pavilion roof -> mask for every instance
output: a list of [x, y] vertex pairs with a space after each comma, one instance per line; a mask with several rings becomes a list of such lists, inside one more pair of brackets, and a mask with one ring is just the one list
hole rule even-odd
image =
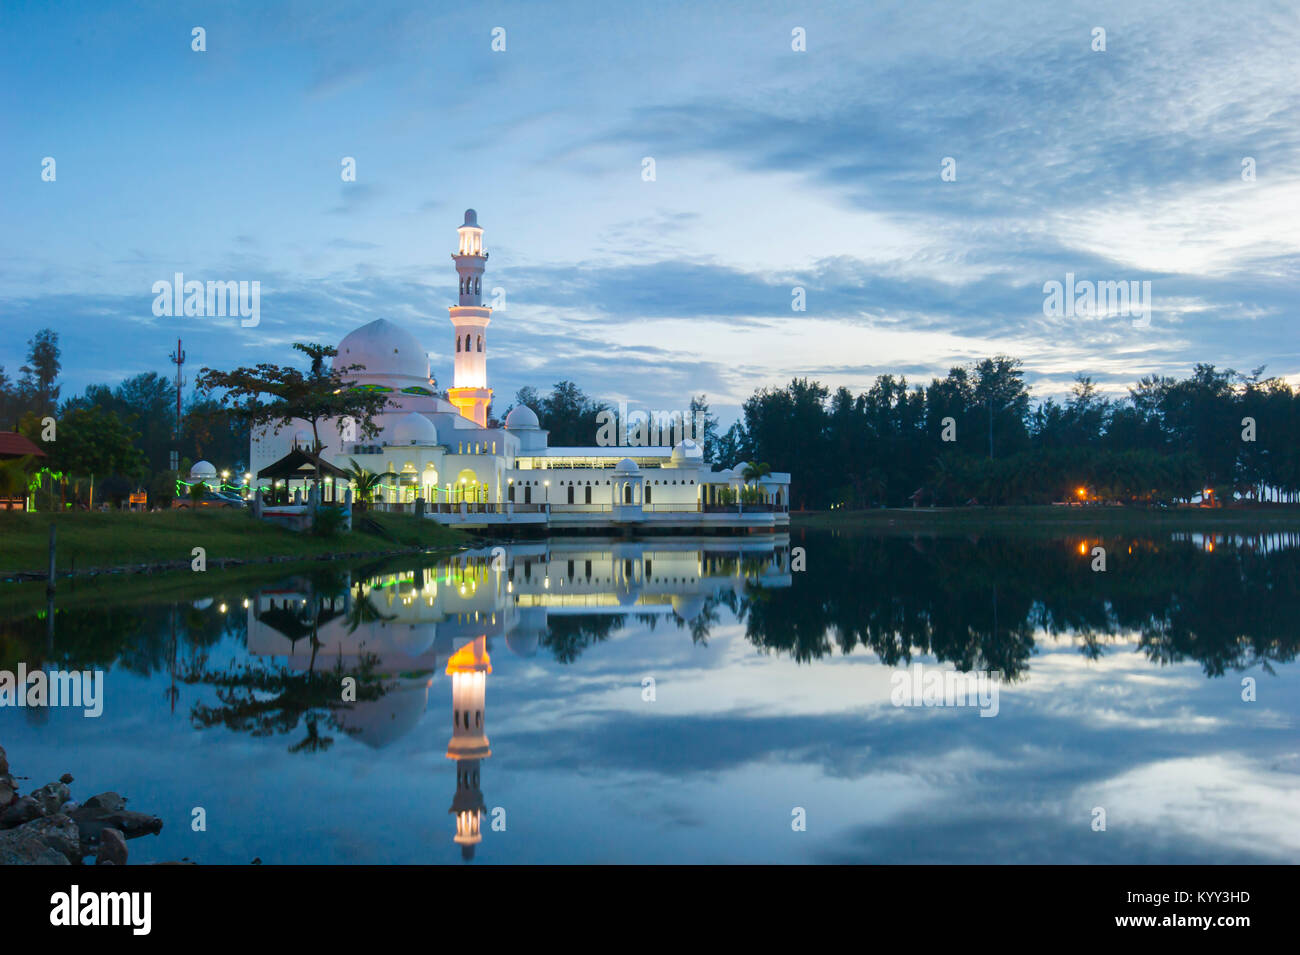
[[318, 467], [321, 476], [348, 477], [348, 472], [331, 463], [318, 455], [313, 454], [296, 446], [284, 457], [257, 472], [257, 478], [269, 478], [274, 480], [301, 479], [310, 479], [315, 477]]
[[46, 457], [45, 453], [25, 436], [17, 432], [10, 432], [0, 431], [0, 459], [9, 459], [30, 455], [38, 457]]

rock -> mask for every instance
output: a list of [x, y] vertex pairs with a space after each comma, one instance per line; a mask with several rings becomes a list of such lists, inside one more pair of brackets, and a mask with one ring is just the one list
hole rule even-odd
[[125, 809], [126, 800], [115, 792], [109, 791], [92, 796], [83, 803], [84, 807], [90, 809], [100, 809], [113, 812]]
[[71, 816], [79, 828], [81, 836], [81, 851], [83, 856], [94, 854], [98, 849], [103, 832], [109, 829], [116, 829], [127, 839], [160, 832], [163, 824], [160, 818], [141, 813], [126, 811], [111, 812], [101, 809], [84, 805], [72, 811]]
[[7, 775], [0, 775], [0, 810], [1, 812], [17, 799], [17, 794], [11, 777]]
[[0, 746], [0, 775], [4, 775], [9, 773], [9, 766], [7, 762], [7, 757], [4, 749]]
[[30, 795], [39, 803], [43, 815], [56, 814], [65, 802], [69, 801], [70, 793], [68, 786], [60, 782], [53, 782], [37, 789]]
[[99, 849], [96, 855], [95, 865], [127, 865], [127, 848], [125, 838], [119, 830], [108, 827], [101, 832], [99, 842]]
[[69, 773], [63, 773], [60, 778], [60, 782], [64, 784], [70, 784], [74, 781], [74, 777]]
[[27, 823], [21, 829], [35, 834], [48, 847], [59, 852], [72, 864], [80, 864], [82, 856], [80, 835], [77, 824], [66, 814], [56, 814]]
[[31, 795], [21, 797], [12, 803], [0, 816], [0, 828], [9, 828], [19, 826], [44, 815], [40, 803]]
[[70, 865], [69, 859], [62, 853], [46, 844], [39, 834], [25, 827], [0, 832], [0, 865]]

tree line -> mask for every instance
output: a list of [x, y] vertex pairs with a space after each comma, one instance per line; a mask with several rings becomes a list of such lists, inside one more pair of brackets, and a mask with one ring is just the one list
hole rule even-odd
[[919, 504], [1037, 504], [1071, 500], [1157, 504], [1189, 501], [1210, 490], [1209, 501], [1231, 502], [1235, 497], [1295, 502], [1300, 491], [1300, 394], [1283, 379], [1197, 364], [1188, 378], [1144, 376], [1119, 400], [1102, 395], [1089, 377], [1079, 376], [1068, 398], [1031, 403], [1020, 359], [999, 356], [950, 370], [944, 378], [909, 386], [906, 378], [882, 374], [869, 389], [856, 395], [843, 386], [833, 392], [819, 382], [796, 378], [787, 387], [758, 389], [744, 404], [742, 418], [718, 439], [714, 451], [721, 459], [762, 460], [792, 474], [792, 501], [796, 507], [816, 508]]
[[[231, 465], [232, 474], [242, 474], [248, 459], [249, 429], [215, 398], [196, 392], [183, 398], [179, 438], [177, 433], [176, 390], [174, 382], [152, 371], [129, 377], [116, 386], [92, 383], [82, 394], [61, 398], [61, 352], [57, 332], [44, 328], [29, 339], [27, 360], [13, 380], [0, 365], [0, 430], [15, 430], [26, 436], [46, 453], [46, 458], [0, 468], [0, 496], [20, 493], [24, 485], [38, 484], [34, 500], [42, 508], [77, 501], [89, 504], [105, 500], [120, 504], [132, 490], [147, 489], [151, 499], [165, 504], [174, 496], [178, 472], [170, 469], [170, 451], [178, 451], [181, 477], [193, 462], [206, 458]], [[46, 422], [53, 418], [52, 432]]]
[[[782, 388], [759, 388], [743, 403], [741, 419], [722, 431], [705, 395], [692, 396], [688, 412], [704, 421], [704, 459], [719, 468], [754, 462], [792, 475], [791, 501], [795, 508], [1047, 503], [1066, 500], [1164, 504], [1203, 498], [1230, 503], [1234, 498], [1291, 502], [1300, 498], [1300, 394], [1283, 379], [1198, 363], [1187, 378], [1144, 376], [1119, 399], [1102, 395], [1091, 378], [1080, 376], [1066, 399], [1031, 400], [1021, 359], [1001, 355], [956, 368], [924, 385], [886, 373], [860, 394], [798, 377]], [[92, 475], [111, 499], [121, 499], [134, 487], [146, 487], [164, 500], [173, 494], [177, 475], [168, 468], [170, 450], [179, 449], [183, 474], [194, 460], [209, 458], [241, 475], [248, 458], [250, 426], [273, 419], [351, 414], [368, 422], [380, 407], [333, 407], [341, 395], [352, 397], [324, 367], [332, 348], [296, 345], [313, 359], [311, 374], [269, 364], [222, 374], [204, 368], [198, 389], [184, 401], [177, 440], [175, 384], [152, 371], [133, 376], [115, 387], [91, 384], [81, 395], [61, 399], [58, 333], [43, 328], [29, 340], [27, 360], [12, 381], [0, 365], [0, 429], [16, 428], [45, 449], [44, 472], [72, 478], [72, 496], [86, 498]], [[545, 393], [534, 387], [520, 388], [513, 403], [533, 408], [553, 447], [595, 445], [600, 413], [614, 409], [566, 379]], [[31, 476], [0, 467], [0, 496]], [[58, 440], [44, 440], [43, 420], [54, 417]]]

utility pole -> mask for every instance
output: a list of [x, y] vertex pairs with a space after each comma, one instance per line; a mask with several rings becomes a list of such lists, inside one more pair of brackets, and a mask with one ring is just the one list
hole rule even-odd
[[174, 447], [170, 454], [170, 470], [179, 471], [179, 450], [182, 434], [182, 391], [185, 381], [182, 375], [182, 367], [185, 361], [185, 354], [182, 348], [182, 341], [178, 338], [177, 347], [170, 357], [170, 361], [176, 366], [175, 379], [176, 403], [176, 413], [174, 435]]

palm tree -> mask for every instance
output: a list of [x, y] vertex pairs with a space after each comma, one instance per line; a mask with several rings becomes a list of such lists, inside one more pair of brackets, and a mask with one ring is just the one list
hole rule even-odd
[[769, 464], [761, 462], [746, 465], [743, 471], [743, 477], [746, 483], [771, 475], [771, 468]]
[[388, 471], [378, 473], [370, 472], [352, 458], [348, 458], [351, 466], [347, 471], [349, 479], [356, 486], [356, 501], [361, 504], [367, 504], [372, 502], [374, 494], [385, 478], [393, 478], [397, 476], [394, 472]]

